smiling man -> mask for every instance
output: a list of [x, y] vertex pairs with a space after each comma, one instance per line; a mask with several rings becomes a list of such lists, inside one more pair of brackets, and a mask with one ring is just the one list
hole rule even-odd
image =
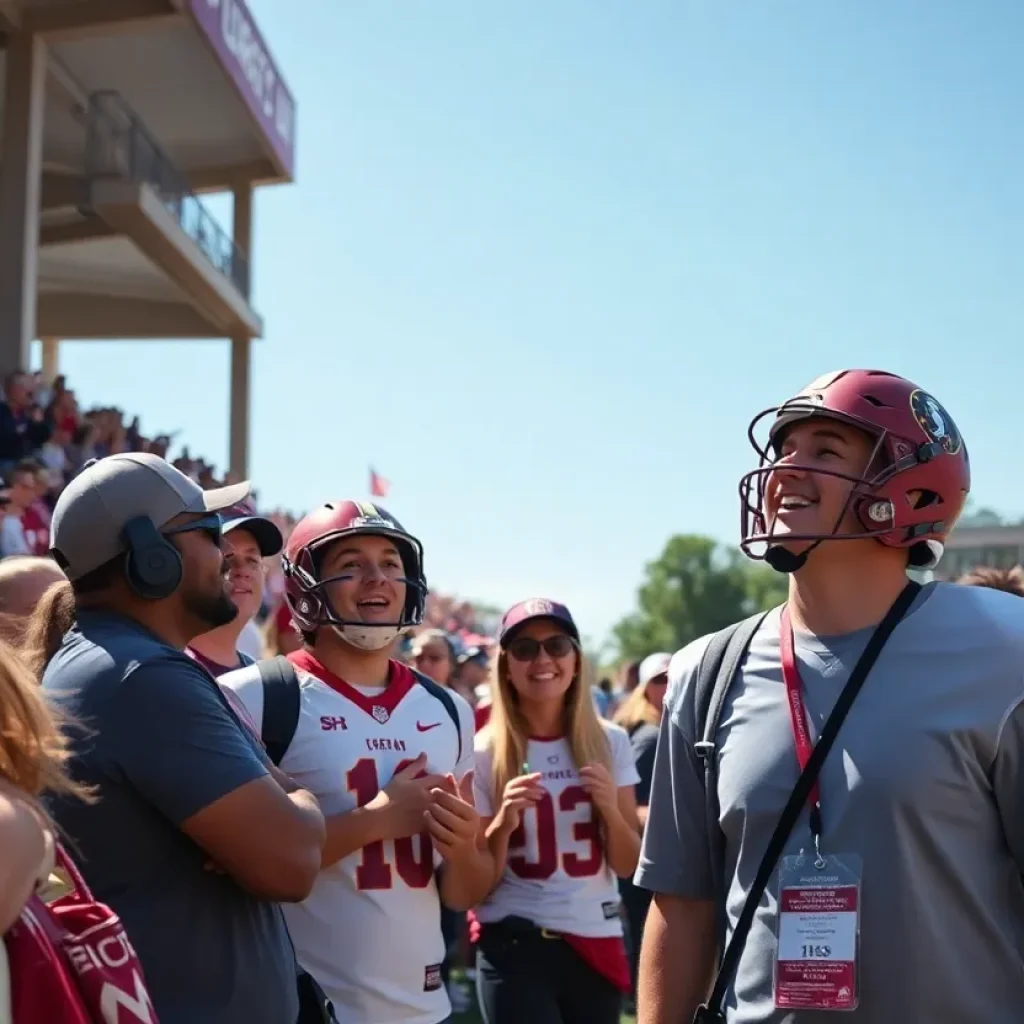
[[277, 526], [269, 519], [255, 515], [240, 514], [226, 517], [223, 528], [224, 572], [228, 595], [238, 611], [235, 619], [195, 638], [185, 650], [216, 678], [234, 669], [252, 664], [254, 659], [239, 650], [239, 639], [246, 626], [254, 619], [262, 603], [266, 576], [264, 559], [277, 555], [283, 547], [283, 537]]
[[41, 685], [48, 696], [68, 717], [72, 776], [96, 791], [92, 803], [65, 796], [51, 802], [52, 813], [95, 896], [118, 912], [141, 960], [160, 1024], [282, 1024], [298, 1018], [298, 969], [278, 902], [305, 898], [317, 878], [325, 824], [315, 800], [269, 764], [256, 739], [243, 729], [219, 687], [183, 650], [197, 636], [230, 623], [239, 614], [224, 585], [221, 511], [245, 498], [249, 484], [206, 491], [154, 454], [112, 455], [88, 464], [59, 497], [52, 521], [53, 557], [65, 574], [74, 599], [76, 622], [47, 666]]
[[[403, 631], [421, 623], [427, 590], [420, 543], [381, 507], [351, 500], [323, 505], [300, 522], [289, 537], [282, 563], [288, 605], [305, 646], [288, 657], [294, 673], [268, 688], [258, 665], [225, 675], [219, 681], [236, 694], [278, 758], [282, 770], [316, 795], [327, 816], [327, 837], [319, 878], [308, 900], [284, 910], [301, 964], [321, 982], [340, 1018], [350, 1024], [441, 1024], [452, 1012], [440, 973], [445, 950], [440, 925], [440, 899], [455, 909], [468, 909], [485, 895], [494, 871], [490, 855], [477, 841], [479, 818], [472, 804], [473, 715], [466, 701], [393, 659]], [[298, 712], [286, 728], [280, 713], [282, 687], [293, 689]]]
[[[720, 714], [708, 722], [695, 690], [712, 637], [701, 638], [674, 655], [670, 669], [637, 884], [655, 892], [643, 940], [639, 989], [640, 1024], [688, 1024], [692, 1020], [736, 1024], [825, 1024], [830, 1020], [882, 1024], [1016, 1020], [1024, 1003], [1024, 817], [1024, 620], [1016, 597], [985, 588], [910, 584], [906, 570], [934, 567], [965, 503], [971, 481], [967, 452], [953, 419], [935, 398], [901, 377], [880, 371], [852, 370], [829, 374], [753, 421], [768, 425], [760, 465], [741, 480], [744, 550], [790, 576], [787, 603], [735, 632], [738, 671], [722, 678]], [[753, 894], [749, 932], [733, 947], [739, 956], [704, 1007], [715, 967], [719, 919], [733, 941], [765, 852], [800, 772], [852, 675], [865, 680], [821, 770], [817, 784], [767, 877], [767, 892]], [[863, 657], [882, 622], [895, 625], [875, 659]]]

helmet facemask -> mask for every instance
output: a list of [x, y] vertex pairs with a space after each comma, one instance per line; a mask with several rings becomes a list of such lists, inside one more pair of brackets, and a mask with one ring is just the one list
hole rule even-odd
[[[765, 561], [779, 572], [792, 573], [803, 567], [812, 551], [826, 540], [860, 540], [887, 537], [896, 529], [898, 514], [887, 483], [898, 469], [892, 458], [893, 448], [891, 436], [872, 425], [824, 410], [812, 404], [796, 400], [783, 406], [767, 409], [754, 418], [748, 430], [748, 439], [758, 456], [759, 466], [742, 477], [739, 486], [741, 506], [741, 549], [750, 558]], [[824, 532], [776, 533], [777, 519], [769, 525], [765, 511], [765, 503], [768, 481], [777, 470], [786, 433], [794, 424], [812, 418], [835, 421], [853, 427], [866, 434], [873, 443], [862, 472], [855, 474], [796, 461], [786, 463], [786, 468], [817, 477], [828, 476], [852, 484], [834, 523]], [[758, 441], [758, 431], [769, 417], [773, 419], [767, 442]], [[852, 509], [860, 529], [853, 531], [842, 529]], [[799, 552], [790, 551], [789, 544], [805, 542], [808, 546]]]
[[[382, 650], [404, 632], [422, 622], [427, 590], [426, 581], [422, 572], [422, 549], [414, 538], [385, 531], [343, 530], [319, 538], [316, 543], [299, 551], [294, 562], [284, 559], [284, 572], [298, 587], [300, 594], [294, 599], [289, 595], [294, 617], [304, 633], [313, 632], [320, 627], [329, 626], [345, 643], [362, 650]], [[323, 557], [330, 545], [343, 537], [352, 535], [384, 536], [393, 542], [402, 561], [404, 575], [391, 578], [392, 582], [405, 584], [406, 594], [402, 612], [397, 622], [371, 623], [356, 619], [346, 619], [337, 612], [326, 589], [329, 584], [357, 578], [354, 573], [345, 573], [321, 577]]]

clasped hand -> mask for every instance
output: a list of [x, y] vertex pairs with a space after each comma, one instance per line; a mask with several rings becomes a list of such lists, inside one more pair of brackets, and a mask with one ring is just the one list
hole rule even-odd
[[387, 809], [391, 818], [390, 837], [395, 838], [414, 835], [426, 830], [438, 851], [447, 861], [475, 847], [481, 821], [472, 801], [472, 771], [457, 783], [452, 774], [428, 774], [425, 770], [427, 759], [423, 753], [393, 778], [369, 806], [373, 808]]

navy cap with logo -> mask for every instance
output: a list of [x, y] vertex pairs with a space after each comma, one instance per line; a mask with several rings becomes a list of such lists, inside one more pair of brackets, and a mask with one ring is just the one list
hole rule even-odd
[[223, 532], [227, 534], [234, 530], [241, 529], [249, 533], [257, 543], [261, 555], [265, 558], [272, 557], [280, 553], [284, 545], [284, 539], [280, 530], [272, 520], [252, 513], [249, 505], [234, 506], [222, 513], [224, 519]]
[[579, 631], [566, 605], [543, 598], [534, 598], [516, 604], [509, 609], [502, 618], [498, 639], [501, 646], [506, 647], [513, 634], [528, 622], [538, 619], [552, 619], [559, 623], [573, 639], [579, 642]]

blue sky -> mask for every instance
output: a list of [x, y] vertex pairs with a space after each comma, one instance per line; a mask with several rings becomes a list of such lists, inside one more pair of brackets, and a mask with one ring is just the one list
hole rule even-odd
[[[978, 501], [1021, 514], [1021, 446], [1010, 430], [1020, 398], [1024, 208], [1022, 144], [1024, 7], [1013, 0], [508, 0], [248, 2], [298, 101], [298, 184], [263, 190], [255, 205], [255, 301], [267, 324], [255, 354], [252, 477], [269, 503], [301, 510], [329, 497], [366, 496], [368, 463], [394, 483], [387, 507], [424, 541], [432, 586], [501, 604], [541, 593], [566, 600], [595, 640], [631, 606], [644, 567], [673, 532], [701, 532], [733, 544], [738, 538], [737, 480], [754, 463], [744, 435], [751, 414], [783, 399], [823, 372], [850, 365], [894, 369], [934, 392], [953, 414], [970, 446]], [[62, 364], [83, 399], [139, 410], [146, 430], [179, 429], [193, 451], [226, 461], [228, 344], [210, 343], [64, 344]]]

